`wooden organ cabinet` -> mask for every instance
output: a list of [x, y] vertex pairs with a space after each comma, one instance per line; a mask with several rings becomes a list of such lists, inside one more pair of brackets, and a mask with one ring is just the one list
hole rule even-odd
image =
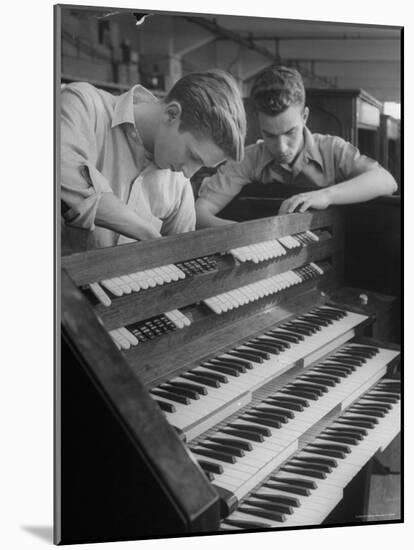
[[[393, 440], [400, 428], [398, 362], [398, 346], [371, 338], [376, 313], [363, 301], [350, 300], [343, 286], [344, 240], [340, 213], [331, 210], [246, 221], [218, 229], [212, 229], [62, 257], [61, 279], [61, 366], [58, 373], [57, 478], [60, 491], [57, 509], [57, 542], [69, 543], [146, 538], [311, 525], [329, 522], [342, 503], [347, 486], [373, 457]], [[352, 509], [354, 519], [361, 510]]]
[[380, 161], [382, 166], [389, 170], [396, 180], [400, 189], [401, 181], [401, 161], [400, 157], [401, 145], [401, 132], [400, 121], [389, 115], [381, 114], [380, 125]]
[[380, 162], [380, 115], [382, 111], [382, 104], [368, 93], [361, 89], [327, 89], [309, 88], [306, 92], [306, 102], [310, 109], [310, 114], [308, 122], [308, 126], [313, 133], [319, 133], [337, 135], [356, 146], [364, 154]]

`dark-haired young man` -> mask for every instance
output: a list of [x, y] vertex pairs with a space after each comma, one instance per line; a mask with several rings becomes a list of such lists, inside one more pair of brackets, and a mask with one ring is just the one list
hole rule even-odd
[[203, 181], [196, 204], [197, 227], [221, 226], [232, 222], [216, 216], [241, 190], [248, 183], [270, 184], [274, 182], [315, 188], [315, 190], [292, 196], [282, 203], [279, 213], [284, 214], [296, 211], [303, 212], [309, 209], [324, 209], [330, 205], [363, 202], [379, 196], [391, 194], [396, 191], [397, 185], [393, 177], [375, 161], [361, 154], [356, 147], [336, 136], [313, 134], [305, 127], [310, 112], [305, 101], [305, 90], [301, 76], [296, 70], [281, 66], [274, 66], [261, 72], [255, 80], [250, 95], [256, 109], [263, 139], [245, 149], [243, 162], [229, 162], [220, 168], [215, 175]]

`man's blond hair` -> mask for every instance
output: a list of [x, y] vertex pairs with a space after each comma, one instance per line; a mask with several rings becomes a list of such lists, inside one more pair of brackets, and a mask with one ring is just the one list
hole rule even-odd
[[164, 101], [167, 103], [175, 100], [180, 103], [182, 110], [180, 131], [188, 131], [197, 136], [209, 138], [233, 160], [240, 161], [243, 157], [244, 143], [246, 132], [246, 116], [240, 91], [233, 77], [224, 71], [220, 70], [210, 70], [210, 71], [191, 73], [181, 78], [169, 92]]

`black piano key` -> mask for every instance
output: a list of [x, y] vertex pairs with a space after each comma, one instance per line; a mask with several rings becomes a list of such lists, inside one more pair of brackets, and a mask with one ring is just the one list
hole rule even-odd
[[331, 358], [333, 359], [342, 363], [342, 364], [354, 366], [356, 367], [360, 367], [366, 363], [366, 360], [363, 360], [355, 358], [349, 358], [349, 357], [342, 354], [336, 354]]
[[[353, 426], [340, 423], [338, 423], [338, 419], [329, 426], [330, 429], [341, 430], [345, 430], [350, 431], [354, 433], [360, 434], [365, 437], [369, 433], [367, 429], [362, 427]], [[341, 418], [340, 416], [339, 419]]]
[[306, 373], [305, 372], [305, 376], [315, 376], [321, 379], [321, 380], [325, 379], [334, 383], [335, 385], [341, 382], [341, 377], [328, 372], [318, 367], [316, 367]]
[[310, 444], [304, 449], [306, 452], [310, 452], [314, 454], [320, 454], [324, 456], [329, 456], [333, 458], [337, 458], [342, 459], [346, 458], [346, 453], [342, 450], [338, 450], [333, 448], [329, 448], [327, 445], [315, 444]]
[[312, 372], [322, 373], [323, 375], [327, 374], [331, 376], [337, 376], [341, 378], [346, 378], [352, 371], [342, 369], [337, 366], [332, 365], [332, 366], [325, 364], [320, 363], [316, 366], [312, 368]]
[[287, 423], [289, 421], [289, 417], [285, 415], [283, 411], [278, 412], [269, 406], [263, 406], [262, 404], [253, 407], [248, 411], [256, 414], [263, 415], [263, 417], [267, 417], [276, 419], [283, 423]]
[[340, 321], [343, 317], [341, 315], [329, 312], [326, 310], [320, 310], [316, 311], [313, 311], [309, 312], [310, 315], [314, 315], [319, 317], [323, 319], [331, 320], [333, 322]]
[[241, 358], [233, 357], [216, 357], [215, 359], [219, 361], [225, 361], [230, 364], [236, 366], [243, 367], [246, 369], [250, 369], [254, 368], [252, 362]]
[[320, 397], [319, 396], [313, 392], [308, 391], [303, 389], [285, 387], [278, 391], [287, 395], [290, 395], [302, 397], [305, 399], [316, 400]]
[[356, 367], [348, 365], [344, 365], [339, 362], [334, 360], [333, 358], [330, 358], [320, 363], [320, 367], [325, 368], [325, 367], [330, 368], [335, 368], [339, 371], [340, 371], [349, 375], [350, 374], [356, 371]]
[[283, 329], [288, 331], [295, 335], [301, 335], [304, 337], [309, 336], [313, 333], [309, 329], [298, 326], [295, 326], [291, 324], [283, 327]]
[[323, 433], [337, 434], [342, 435], [349, 436], [359, 439], [357, 440], [362, 440], [365, 435], [367, 435], [367, 432], [364, 434], [355, 430], [356, 429], [348, 429], [344, 427], [340, 428], [341, 427], [336, 427], [330, 426], [326, 428], [325, 429]]
[[181, 376], [189, 379], [199, 383], [210, 387], [217, 388], [221, 387], [221, 384], [216, 380], [194, 373], [189, 372], [187, 373], [181, 374]]
[[313, 469], [309, 469], [301, 467], [297, 467], [292, 465], [281, 466], [280, 471], [285, 472], [298, 474], [307, 476], [312, 477], [318, 479], [326, 479], [326, 473], [324, 472]]
[[360, 427], [368, 429], [374, 429], [376, 425], [376, 421], [375, 423], [372, 419], [366, 417], [362, 419], [360, 419], [340, 417], [337, 421], [339, 423], [343, 425], [347, 425]]
[[258, 413], [250, 412], [242, 414], [241, 419], [260, 424], [260, 425], [267, 426], [273, 428], [280, 429], [282, 422], [278, 420], [271, 418], [270, 415], [262, 415]]
[[[265, 405], [275, 405], [275, 404], [279, 407], [281, 411], [291, 412], [292, 411], [298, 411], [300, 412], [304, 410], [304, 405], [296, 403], [291, 403], [287, 402], [277, 401], [275, 399], [269, 398], [265, 398], [262, 403]], [[293, 418], [294, 416], [290, 417]]]
[[334, 322], [339, 322], [347, 315], [342, 315], [329, 312], [326, 309], [325, 311], [321, 311], [321, 315], [325, 318], [331, 319]]
[[240, 505], [238, 511], [251, 515], [253, 515], [274, 521], [282, 522], [286, 521], [286, 516], [283, 514], [266, 510], [245, 505]]
[[392, 398], [385, 396], [377, 395], [379, 394], [370, 393], [370, 396], [364, 396], [364, 400], [365, 399], [373, 398], [373, 400], [379, 400], [383, 402], [383, 403], [394, 404], [395, 404], [400, 400], [396, 398]]
[[369, 402], [361, 401], [358, 404], [358, 408], [360, 407], [364, 407], [380, 412], [387, 413], [391, 408], [392, 410], [392, 405], [388, 404], [380, 404], [373, 401], [367, 401]]
[[293, 238], [300, 242], [301, 244], [306, 245], [309, 243], [309, 239], [306, 238], [304, 234], [299, 234], [301, 233], [293, 235]]
[[280, 504], [276, 502], [268, 501], [260, 499], [260, 497], [249, 497], [243, 501], [243, 505], [253, 506], [259, 508], [263, 510], [267, 510], [285, 514], [291, 515], [294, 511], [292, 507], [285, 504]]
[[222, 366], [228, 367], [231, 369], [235, 369], [240, 373], [245, 373], [246, 369], [244, 365], [238, 364], [234, 362], [232, 362], [224, 358], [214, 358], [216, 359], [211, 359], [209, 360], [209, 364], [217, 365]]
[[377, 388], [375, 391], [369, 393], [372, 395], [378, 395], [396, 399], [397, 401], [401, 398], [400, 393], [390, 391], [386, 389]]
[[309, 373], [301, 376], [300, 379], [309, 381], [311, 382], [322, 383], [326, 386], [333, 387], [340, 381], [338, 380], [334, 380], [331, 378], [326, 377], [322, 375], [319, 375], [315, 373]]
[[205, 440], [197, 444], [201, 446], [209, 449], [216, 450], [219, 452], [230, 455], [236, 458], [239, 457], [243, 457], [245, 454], [243, 450], [239, 448], [235, 447], [230, 447], [230, 446], [212, 441]]
[[325, 464], [319, 463], [315, 461], [311, 461], [304, 458], [298, 458], [294, 458], [289, 460], [289, 464], [292, 466], [299, 466], [306, 469], [317, 470], [327, 473], [331, 473], [333, 468]]
[[[235, 422], [234, 423], [230, 423], [229, 426], [232, 427], [239, 428], [246, 431], [249, 431], [260, 434], [266, 437], [272, 436], [271, 435], [271, 431], [267, 428], [263, 426], [260, 426], [254, 423], [248, 424], [242, 424]], [[251, 422], [250, 418], [248, 422]]]
[[367, 360], [377, 355], [373, 352], [360, 351], [354, 348], [344, 348], [342, 351], [351, 357], [354, 357]]
[[361, 366], [354, 361], [352, 360], [347, 360], [346, 358], [338, 357], [335, 355], [330, 355], [324, 362], [337, 364], [343, 367], [347, 367], [354, 371], [356, 370], [356, 368]]
[[[378, 352], [379, 353], [380, 349], [375, 346], [367, 346], [358, 344], [357, 346], [354, 346], [354, 349], [356, 349], [359, 351], [364, 351], [374, 353], [376, 356]], [[351, 344], [350, 348], [352, 349], [353, 346]]]
[[228, 454], [222, 453], [218, 451], [201, 447], [192, 447], [191, 450], [193, 453], [218, 460], [228, 463], [232, 464], [236, 463], [235, 457]]
[[307, 329], [313, 334], [318, 332], [322, 330], [321, 326], [317, 323], [313, 323], [310, 321], [298, 320], [296, 320], [289, 323], [290, 326], [302, 328]]
[[285, 331], [281, 330], [284, 327], [281, 327], [277, 330], [272, 330], [265, 334], [270, 334], [275, 336], [281, 339], [294, 344], [298, 344], [300, 341], [304, 340], [304, 336], [303, 335], [295, 334], [293, 332], [286, 330]]
[[237, 368], [219, 364], [213, 363], [203, 363], [202, 366], [204, 368], [208, 368], [209, 370], [217, 372], [225, 375], [237, 377], [240, 376], [240, 372]]
[[172, 413], [176, 412], [176, 409], [174, 405], [170, 403], [167, 403], [167, 402], [155, 399], [155, 400], [158, 405], [163, 411]]
[[267, 411], [272, 412], [280, 416], [283, 421], [286, 422], [290, 419], [294, 419], [295, 415], [291, 410], [281, 408], [277, 406], [270, 404], [265, 403], [265, 401], [261, 401], [263, 402], [259, 405], [255, 407], [255, 410], [265, 412]]
[[347, 454], [351, 453], [351, 450], [349, 446], [344, 444], [336, 443], [328, 443], [320, 442], [318, 437], [315, 441], [310, 444], [314, 446], [324, 447], [328, 449], [341, 451]]
[[341, 315], [341, 318], [345, 317], [347, 314], [347, 312], [346, 311], [336, 307], [329, 304], [327, 306], [326, 304], [320, 308], [323, 312], [332, 312], [330, 313]]
[[320, 387], [315, 384], [311, 384], [304, 381], [299, 381], [301, 380], [297, 379], [298, 381], [293, 382], [284, 386], [287, 388], [293, 388], [295, 389], [308, 391], [319, 397], [326, 393], [327, 389], [327, 388], [323, 387]]
[[291, 484], [289, 485], [285, 483], [267, 480], [263, 485], [263, 487], [269, 488], [296, 495], [305, 496], [310, 496], [312, 493], [311, 489], [297, 485]]
[[238, 519], [234, 519], [229, 517], [224, 520], [223, 524], [227, 524], [231, 526], [239, 527], [241, 529], [268, 529], [272, 525], [258, 521], [251, 521]]
[[206, 471], [217, 474], [222, 474], [224, 470], [223, 469], [223, 465], [212, 462], [206, 461], [208, 460], [199, 459], [197, 461], [201, 468]]
[[327, 327], [334, 323], [332, 319], [324, 318], [320, 316], [312, 315], [304, 315], [299, 317], [298, 316], [298, 320], [303, 320], [308, 322], [317, 324], [322, 327]]
[[370, 408], [355, 406], [352, 407], [348, 409], [349, 412], [353, 412], [364, 415], [368, 416], [372, 416], [380, 418], [384, 418], [386, 416], [386, 412], [380, 411]]
[[254, 349], [255, 350], [266, 352], [267, 354], [278, 355], [279, 355], [281, 349], [276, 346], [272, 346], [272, 344], [268, 344], [264, 342], [259, 341], [255, 340], [257, 341], [251, 341], [244, 344], [245, 345]]
[[[206, 389], [204, 385], [189, 382], [185, 382], [180, 380], [179, 383], [182, 386], [192, 390], [195, 391], [201, 395], [207, 395], [208, 393], [207, 387]], [[175, 384], [175, 381], [170, 382]], [[179, 376], [183, 377], [183, 374]]]
[[276, 404], [289, 409], [299, 411], [303, 411], [305, 407], [309, 407], [309, 402], [305, 399], [298, 397], [283, 395], [277, 395], [273, 396], [269, 396], [263, 401], [270, 401]]
[[300, 376], [296, 378], [297, 383], [302, 383], [302, 382], [311, 389], [320, 390], [321, 394], [323, 393], [327, 393], [329, 390], [329, 386], [328, 388], [326, 384], [321, 383], [314, 379], [310, 377], [302, 376]]
[[369, 422], [372, 426], [373, 428], [379, 422], [377, 418], [366, 417], [366, 416], [358, 414], [352, 413], [354, 414], [346, 413], [340, 417], [340, 420], [349, 420], [357, 422]]
[[[227, 384], [229, 381], [227, 377], [223, 374], [218, 372], [208, 371], [205, 370], [201, 373], [197, 373], [197, 375], [199, 374], [204, 377], [211, 378], [209, 379], [215, 380], [222, 384]], [[207, 368], [204, 365], [200, 365], [204, 368]]]
[[261, 493], [257, 492], [251, 494], [251, 497], [255, 497], [272, 502], [288, 505], [286, 506], [297, 508], [301, 506], [300, 500], [296, 498], [278, 494], [273, 494]]
[[245, 451], [252, 451], [253, 447], [250, 442], [246, 441], [241, 440], [243, 439], [235, 439], [217, 436], [210, 436], [209, 440], [225, 444], [225, 445], [237, 447], [244, 450]]
[[200, 399], [200, 394], [196, 391], [187, 388], [175, 382], [168, 382], [160, 385], [159, 388], [166, 391], [171, 392], [188, 397], [189, 399], [196, 400]]
[[337, 467], [338, 466], [338, 462], [334, 459], [325, 458], [320, 456], [316, 457], [302, 456], [299, 455], [295, 457], [295, 460], [301, 461], [305, 461], [311, 463], [326, 465], [326, 466], [331, 468], [332, 469]]
[[360, 442], [358, 438], [344, 435], [324, 433], [320, 433], [317, 439], [321, 440], [332, 441], [342, 443], [349, 445], [356, 445]]
[[298, 478], [285, 477], [281, 474], [272, 475], [268, 478], [279, 483], [283, 483], [290, 486], [297, 486], [306, 488], [311, 489], [316, 489], [317, 487], [316, 482], [297, 477]]
[[275, 330], [272, 331], [264, 333], [265, 338], [271, 338], [271, 339], [286, 345], [289, 349], [292, 345], [292, 344], [296, 344], [299, 342], [299, 338], [291, 336], [287, 334], [283, 334], [280, 330], [279, 333]]
[[258, 345], [248, 343], [244, 343], [242, 348], [237, 348], [233, 351], [237, 352], [250, 353], [264, 360], [269, 360], [270, 356], [268, 352], [262, 350]]
[[150, 391], [150, 393], [156, 396], [162, 397], [168, 400], [180, 403], [185, 405], [189, 405], [192, 401], [187, 397], [170, 391], [158, 389], [159, 388], [155, 388]]
[[273, 346], [281, 351], [283, 351], [290, 348], [291, 347], [289, 343], [281, 341], [276, 338], [273, 338], [269, 336], [265, 336], [267, 337], [262, 337], [252, 340], [252, 342], [266, 343], [272, 346]]
[[230, 426], [222, 429], [221, 432], [249, 441], [258, 442], [260, 443], [264, 441], [264, 436], [256, 432], [250, 430], [244, 429], [241, 427], [234, 427]]
[[235, 357], [236, 357], [250, 361], [256, 364], [260, 364], [264, 362], [263, 358], [258, 355], [258, 354], [253, 352], [253, 349], [251, 353], [247, 350], [232, 350], [226, 353], [230, 354]]

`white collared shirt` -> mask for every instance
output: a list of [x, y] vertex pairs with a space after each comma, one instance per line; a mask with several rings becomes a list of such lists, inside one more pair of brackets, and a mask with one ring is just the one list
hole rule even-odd
[[[153, 162], [152, 155], [145, 149], [138, 129], [135, 124], [133, 103], [141, 101], [146, 102], [158, 101], [149, 91], [138, 85], [118, 97], [87, 83], [72, 83], [65, 86], [61, 95], [61, 192], [63, 221], [62, 226], [62, 253], [116, 245], [120, 235], [107, 229], [95, 226], [94, 219], [102, 193], [111, 192], [141, 216], [143, 225], [146, 229], [143, 239], [195, 230], [194, 200], [190, 182], [180, 173], [157, 169]], [[140, 173], [145, 175], [139, 179]]]

